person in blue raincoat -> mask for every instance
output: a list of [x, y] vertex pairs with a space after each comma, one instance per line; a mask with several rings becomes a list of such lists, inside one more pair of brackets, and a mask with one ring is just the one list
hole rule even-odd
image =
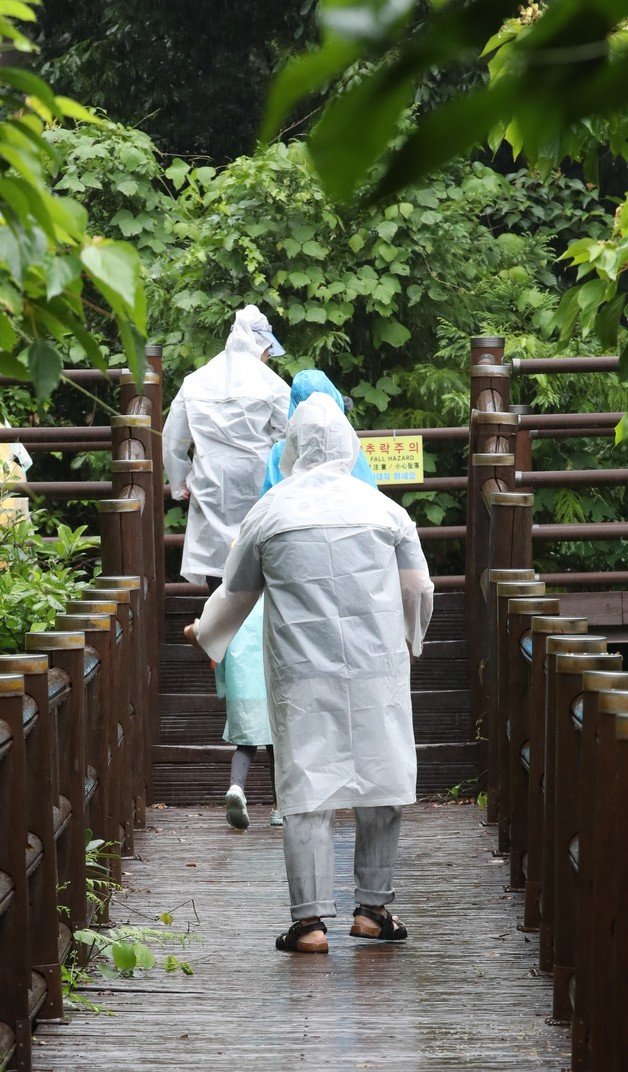
[[231, 784], [225, 798], [228, 822], [236, 829], [247, 829], [249, 822], [245, 790], [247, 777], [258, 746], [266, 746], [269, 761], [273, 806], [270, 819], [271, 825], [283, 825], [277, 809], [274, 772], [274, 758], [268, 712], [263, 662], [262, 630], [264, 601], [262, 597], [229, 645], [222, 661], [214, 665], [217, 696], [226, 699], [227, 719], [223, 739], [236, 746], [231, 765]]
[[[235, 828], [247, 829], [249, 821], [245, 791], [247, 777], [258, 746], [266, 745], [269, 758], [273, 804], [270, 821], [272, 825], [283, 825], [275, 802], [274, 757], [269, 726], [263, 663], [263, 598], [253, 610], [229, 645], [223, 661], [215, 666], [216, 681], [218, 696], [226, 698], [227, 716], [224, 739], [236, 746], [231, 768], [231, 783], [225, 798], [228, 822]], [[343, 397], [329, 378], [321, 370], [309, 369], [300, 372], [294, 377], [289, 404], [289, 419], [293, 416], [299, 405], [315, 392], [329, 395], [344, 414], [346, 407]], [[260, 497], [285, 478], [280, 466], [285, 446], [285, 439], [274, 444], [269, 455]], [[376, 488], [375, 478], [364, 453], [360, 450], [352, 471], [354, 477]]]
[[[346, 407], [343, 397], [325, 373], [316, 369], [308, 369], [300, 372], [294, 377], [290, 396], [288, 418], [292, 418], [299, 404], [315, 392], [330, 395], [344, 414]], [[274, 443], [267, 460], [266, 471], [260, 497], [284, 478], [280, 468], [281, 461], [285, 447], [285, 438]], [[375, 478], [364, 453], [361, 449], [352, 472], [353, 476], [376, 488], [377, 486]]]

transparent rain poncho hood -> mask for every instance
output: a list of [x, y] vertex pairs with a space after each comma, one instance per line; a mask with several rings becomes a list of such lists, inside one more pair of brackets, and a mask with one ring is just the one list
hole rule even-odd
[[[164, 465], [175, 501], [191, 494], [181, 573], [191, 583], [202, 584], [207, 576], [222, 576], [225, 560], [245, 515], [258, 497], [271, 446], [285, 435], [289, 397], [288, 385], [259, 359], [274, 339], [267, 319], [254, 305], [237, 312], [225, 349], [201, 368], [187, 376], [172, 405], [163, 433]], [[192, 461], [188, 453], [192, 443], [194, 450]]]
[[[293, 417], [300, 405], [314, 393], [327, 394], [335, 403], [344, 415], [344, 398], [324, 372], [316, 369], [309, 369], [300, 371], [294, 378], [290, 395], [289, 418]], [[282, 480], [285, 474], [282, 464], [285, 441], [279, 441], [272, 448], [268, 458], [265, 476], [261, 491], [261, 496]], [[375, 487], [377, 487], [374, 475], [363, 452], [359, 448], [352, 472], [353, 476]]]
[[355, 433], [330, 396], [314, 394], [299, 406], [288, 428], [284, 463], [289, 475], [250, 510], [227, 560], [223, 585], [207, 602], [196, 630], [200, 644], [213, 659], [220, 660], [232, 638], [264, 590], [265, 638], [264, 659], [279, 805], [284, 814], [358, 806], [402, 805], [414, 801], [416, 790], [416, 758], [411, 709], [408, 643], [418, 655], [431, 616], [433, 587], [414, 523], [400, 506], [349, 474], [359, 445]]

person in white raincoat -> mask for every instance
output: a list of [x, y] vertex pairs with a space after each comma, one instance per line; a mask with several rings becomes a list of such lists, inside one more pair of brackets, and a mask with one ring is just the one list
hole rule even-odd
[[396, 940], [407, 937], [406, 929], [383, 907], [394, 899], [392, 876], [403, 806], [416, 800], [416, 754], [412, 721], [408, 645], [419, 656], [432, 609], [433, 587], [414, 524], [406, 511], [377, 490], [350, 476], [359, 448], [358, 438], [332, 397], [315, 393], [299, 406], [289, 425], [282, 467], [289, 477], [270, 490], [249, 513], [226, 563], [224, 584], [207, 602], [194, 631], [198, 643], [215, 660], [221, 659], [229, 642], [263, 591], [265, 595], [265, 667], [275, 759], [278, 804], [284, 817], [284, 846], [294, 925], [276, 940], [280, 950], [327, 953], [326, 929], [321, 917], [334, 915], [332, 828], [334, 809], [354, 807], [356, 815], [356, 915], [352, 935]]
[[[269, 322], [256, 306], [250, 305], [237, 313], [224, 350], [202, 367], [186, 377], [173, 403], [163, 431], [164, 465], [175, 500], [190, 499], [181, 573], [190, 583], [201, 584], [207, 579], [222, 577], [225, 561], [243, 518], [258, 498], [271, 445], [285, 435], [290, 393], [288, 385], [265, 364], [269, 356], [280, 356], [284, 352], [272, 333]], [[192, 461], [188, 454], [191, 444], [195, 447]]]

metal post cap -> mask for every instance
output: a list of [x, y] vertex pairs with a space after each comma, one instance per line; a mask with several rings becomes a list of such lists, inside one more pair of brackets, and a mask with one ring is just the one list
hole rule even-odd
[[470, 339], [471, 346], [475, 348], [480, 347], [495, 348], [505, 346], [505, 337], [497, 336], [472, 336]]
[[34, 654], [2, 654], [0, 657], [0, 672], [13, 672], [27, 674], [47, 673], [49, 668], [49, 662], [47, 654], [38, 655]]
[[543, 633], [548, 635], [561, 634], [582, 634], [587, 633], [588, 627], [588, 619], [585, 617], [572, 617], [550, 616], [541, 615], [533, 619], [532, 626], [532, 631], [538, 633]]
[[587, 652], [592, 653], [602, 653], [607, 651], [607, 639], [601, 636], [563, 634], [547, 636], [547, 655], [563, 654], [575, 654]]
[[628, 689], [628, 672], [596, 671], [587, 671], [583, 676], [583, 692], [598, 692], [607, 689]]
[[85, 648], [85, 637], [83, 631], [56, 630], [43, 633], [34, 633], [30, 632], [25, 635], [25, 646], [28, 651], [40, 651], [81, 649]]

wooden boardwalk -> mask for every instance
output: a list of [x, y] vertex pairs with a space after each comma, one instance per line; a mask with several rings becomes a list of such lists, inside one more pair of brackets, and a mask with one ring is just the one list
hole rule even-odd
[[353, 940], [347, 935], [353, 903], [351, 814], [339, 814], [336, 845], [338, 919], [330, 925], [330, 956], [307, 957], [275, 952], [274, 936], [289, 923], [280, 829], [269, 828], [267, 808], [252, 808], [252, 825], [245, 835], [229, 829], [219, 808], [151, 809], [148, 830], [136, 838], [137, 859], [124, 862], [128, 894], [113, 908], [114, 921], [140, 924], [189, 901], [174, 913], [176, 929], [192, 921], [198, 936], [185, 953], [196, 973], [191, 977], [154, 970], [143, 980], [120, 981], [88, 995], [114, 1012], [113, 1017], [74, 1011], [69, 1025], [43, 1024], [37, 1029], [33, 1072], [161, 1072], [164, 1068], [187, 1072], [302, 1072], [371, 1070], [397, 1072], [446, 1072], [466, 1068], [481, 1072], [560, 1072], [568, 1067], [568, 1031], [545, 1023], [551, 1007], [550, 982], [535, 975], [537, 937], [516, 930], [522, 907], [520, 895], [505, 892], [507, 865], [493, 857], [494, 835], [480, 826], [481, 814], [472, 806], [422, 804], [406, 809], [397, 878], [397, 910], [410, 929], [410, 942], [399, 946]]

